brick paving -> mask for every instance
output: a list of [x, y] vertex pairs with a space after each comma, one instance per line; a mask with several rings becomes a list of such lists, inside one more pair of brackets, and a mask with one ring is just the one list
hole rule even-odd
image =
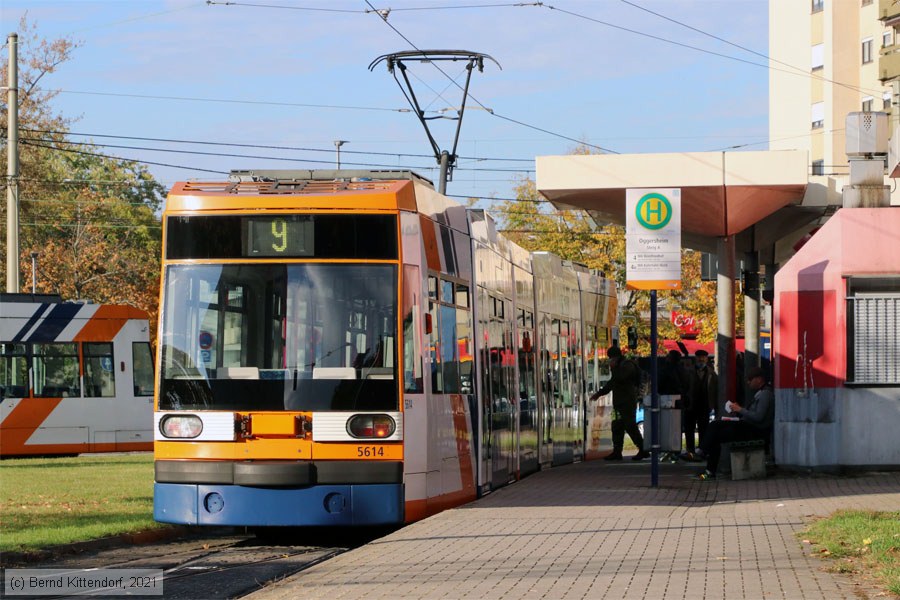
[[810, 519], [845, 507], [900, 511], [900, 471], [839, 476], [780, 473], [762, 480], [700, 482], [692, 478], [698, 466], [660, 464], [659, 488], [651, 488], [649, 460], [641, 464], [609, 464], [595, 460], [541, 472], [465, 506], [436, 515], [318, 565], [249, 596], [254, 600], [385, 598], [523, 598], [786, 599], [858, 599], [882, 597], [873, 586], [825, 571], [826, 562], [811, 556], [809, 548], [796, 535]]

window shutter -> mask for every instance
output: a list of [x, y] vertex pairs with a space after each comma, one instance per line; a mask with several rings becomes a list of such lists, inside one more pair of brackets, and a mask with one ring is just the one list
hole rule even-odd
[[852, 298], [854, 303], [853, 342], [853, 360], [854, 370], [851, 382], [859, 384], [900, 384], [900, 295], [880, 295], [860, 294]]

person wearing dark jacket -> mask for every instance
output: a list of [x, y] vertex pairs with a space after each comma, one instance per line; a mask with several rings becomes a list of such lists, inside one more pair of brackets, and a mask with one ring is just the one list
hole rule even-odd
[[685, 436], [685, 452], [683, 457], [689, 460], [694, 460], [695, 446], [695, 430], [701, 442], [704, 438], [709, 422], [709, 416], [712, 411], [717, 411], [718, 399], [718, 385], [716, 372], [709, 363], [709, 354], [704, 350], [698, 349], [695, 354], [696, 363], [694, 372], [690, 376], [690, 382], [687, 398], [683, 400], [683, 429]]
[[637, 426], [635, 413], [638, 399], [638, 385], [640, 377], [639, 367], [632, 361], [624, 358], [621, 351], [618, 347], [614, 346], [607, 350], [607, 355], [610, 361], [611, 373], [611, 379], [598, 391], [590, 399], [594, 400], [611, 392], [613, 393], [613, 411], [611, 428], [612, 432], [613, 452], [603, 459], [608, 460], [623, 460], [624, 434], [628, 433], [632, 441], [639, 451], [631, 460], [641, 460], [651, 455], [643, 450], [643, 438]]
[[698, 455], [707, 459], [707, 469], [700, 475], [700, 479], [714, 479], [721, 452], [721, 443], [757, 439], [768, 440], [774, 424], [774, 393], [767, 383], [764, 371], [757, 366], [747, 371], [747, 382], [754, 395], [752, 399], [744, 405], [733, 402], [726, 402], [725, 409], [728, 416], [713, 422], [709, 426], [698, 451]]

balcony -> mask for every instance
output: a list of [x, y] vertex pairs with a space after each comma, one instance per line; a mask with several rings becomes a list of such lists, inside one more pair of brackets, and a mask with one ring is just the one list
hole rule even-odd
[[900, 3], [895, 0], [879, 0], [878, 15], [879, 20], [883, 22], [886, 27], [888, 27], [900, 22]]
[[900, 78], [900, 51], [900, 47], [895, 45], [883, 49], [879, 58], [878, 69], [878, 77], [881, 82], [884, 83]]

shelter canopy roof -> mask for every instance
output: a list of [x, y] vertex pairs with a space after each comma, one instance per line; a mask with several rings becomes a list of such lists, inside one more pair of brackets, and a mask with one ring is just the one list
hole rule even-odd
[[738, 233], [785, 208], [801, 207], [808, 180], [808, 157], [805, 151], [787, 151], [675, 153], [618, 155], [612, 154], [551, 156], [536, 157], [536, 179], [538, 191], [559, 209], [585, 209], [597, 222], [625, 224], [625, 191], [630, 188], [681, 188], [683, 237], [686, 245], [697, 247], [708, 246], [715, 238]]

